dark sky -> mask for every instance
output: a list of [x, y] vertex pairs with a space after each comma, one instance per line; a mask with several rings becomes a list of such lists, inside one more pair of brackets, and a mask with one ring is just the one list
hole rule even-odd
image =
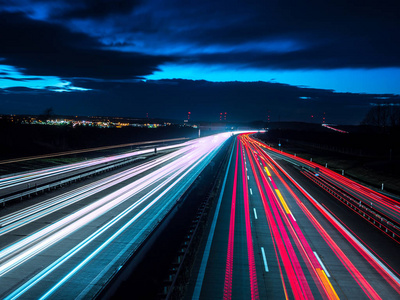
[[272, 120], [320, 121], [325, 111], [327, 122], [353, 124], [359, 123], [372, 103], [400, 103], [400, 1], [344, 0], [321, 1], [277, 0], [251, 1], [125, 0], [87, 0], [79, 1], [57, 0], [0, 0], [0, 114], [37, 114], [52, 106], [56, 114], [126, 116], [143, 117], [148, 113], [153, 117], [184, 119], [190, 110], [193, 120], [217, 120], [220, 112], [227, 112], [230, 121], [265, 120], [268, 114]]

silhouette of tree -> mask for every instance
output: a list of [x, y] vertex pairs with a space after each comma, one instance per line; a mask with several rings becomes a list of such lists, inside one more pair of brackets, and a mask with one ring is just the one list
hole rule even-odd
[[376, 105], [369, 110], [361, 124], [364, 125], [368, 125], [382, 127], [396, 127], [400, 126], [400, 104], [388, 103]]

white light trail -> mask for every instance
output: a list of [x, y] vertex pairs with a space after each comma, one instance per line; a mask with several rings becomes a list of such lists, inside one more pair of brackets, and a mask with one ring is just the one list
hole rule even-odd
[[[64, 199], [55, 197], [52, 202], [48, 202], [44, 205], [28, 209], [7, 219], [3, 219], [4, 223], [39, 218], [41, 214], [53, 212], [66, 199], [81, 198], [104, 189], [113, 180], [122, 180], [126, 177], [132, 177], [156, 167], [157, 169], [114, 192], [105, 196], [58, 221], [37, 231], [31, 235], [12, 244], [0, 251], [0, 277], [13, 270], [47, 249], [115, 208], [140, 193], [140, 198], [126, 208], [115, 217], [111, 219], [71, 249], [63, 249], [65, 253], [27, 281], [9, 295], [9, 299], [20, 296], [38, 283], [54, 270], [61, 267], [63, 263], [89, 244], [119, 222], [123, 222], [112, 235], [107, 237], [105, 242], [70, 270], [66, 270], [68, 275], [63, 278], [52, 288], [42, 294], [45, 298], [59, 288], [80, 269], [84, 267], [121, 234], [143, 216], [150, 214], [151, 221], [143, 228], [138, 228], [137, 238], [167, 213], [172, 206], [208, 164], [226, 140], [230, 137], [230, 133], [198, 139], [194, 142], [186, 143], [183, 148], [171, 154], [169, 158], [160, 159], [151, 164], [141, 166], [125, 172], [119, 177], [112, 176], [98, 182], [99, 187], [88, 185], [83, 189], [63, 195]], [[128, 221], [124, 220], [129, 215]], [[134, 213], [133, 217], [129, 216]]]

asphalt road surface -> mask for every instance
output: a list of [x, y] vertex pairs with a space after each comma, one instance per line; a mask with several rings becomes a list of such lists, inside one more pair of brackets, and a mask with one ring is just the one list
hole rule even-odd
[[232, 135], [228, 133], [201, 138], [184, 143], [176, 150], [153, 158], [130, 168], [52, 197], [3, 215], [0, 219], [0, 296], [3, 299], [90, 299], [96, 297], [124, 264], [157, 226], [225, 143]]
[[[244, 134], [237, 137], [233, 148], [220, 197], [215, 210], [215, 215], [201, 255], [195, 274], [196, 279], [189, 289], [190, 298], [197, 299], [400, 299], [400, 281], [398, 275], [398, 255], [385, 262], [324, 206], [308, 192], [267, 154], [265, 145]], [[387, 243], [380, 246], [392, 247], [392, 253], [399, 253], [398, 243], [385, 237]], [[321, 199], [328, 196], [320, 193]], [[368, 226], [362, 225], [364, 232]]]

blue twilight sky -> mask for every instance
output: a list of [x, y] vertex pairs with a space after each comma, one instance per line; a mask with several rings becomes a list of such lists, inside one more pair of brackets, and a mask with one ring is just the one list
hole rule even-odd
[[[236, 88], [254, 89], [254, 110], [245, 115], [237, 115], [236, 120], [264, 119], [268, 109], [282, 103], [288, 111], [276, 108], [276, 115], [285, 115], [288, 119], [308, 121], [295, 108], [300, 103], [292, 102], [293, 97], [301, 102], [310, 90], [320, 93], [309, 106], [308, 112], [330, 109], [333, 121], [357, 123], [372, 103], [398, 103], [400, 92], [400, 2], [396, 0], [334, 0], [330, 1], [310, 0], [191, 1], [183, 0], [85, 0], [79, 1], [57, 0], [0, 0], [0, 113], [39, 113], [47, 107], [53, 107], [57, 114], [89, 114], [142, 116], [150, 111], [153, 116], [181, 118], [183, 114], [177, 112], [195, 107], [199, 118], [214, 120], [214, 116], [207, 116], [206, 111], [229, 110], [218, 95], [205, 92], [213, 101], [202, 99], [191, 100], [191, 94], [201, 88], [213, 90], [216, 86], [232, 96], [231, 103], [234, 107], [253, 102], [246, 94], [229, 93]], [[166, 114], [170, 104], [161, 99], [165, 89], [177, 98], [176, 109]], [[351, 120], [341, 118], [339, 113], [345, 109], [358, 111], [358, 117]], [[85, 104], [81, 106], [72, 104], [78, 98]], [[341, 103], [342, 110], [335, 106], [327, 103]], [[259, 90], [258, 81], [267, 83]], [[191, 80], [188, 84], [173, 79]], [[366, 98], [360, 102], [360, 95]]]

